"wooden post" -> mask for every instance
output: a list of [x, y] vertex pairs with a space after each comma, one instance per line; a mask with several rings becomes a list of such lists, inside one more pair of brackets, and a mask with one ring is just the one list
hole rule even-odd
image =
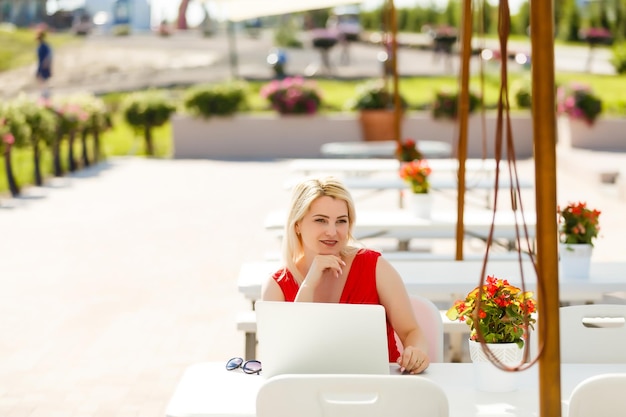
[[459, 163], [458, 180], [457, 215], [456, 238], [456, 247], [455, 260], [463, 260], [464, 226], [465, 176], [465, 162], [467, 158], [467, 143], [469, 116], [469, 89], [470, 67], [469, 63], [471, 55], [472, 19], [472, 0], [465, 0], [464, 3], [461, 36], [461, 58], [458, 112], [459, 132], [457, 155]]
[[558, 332], [553, 330], [560, 327], [559, 307], [558, 262], [556, 210], [557, 183], [556, 168], [556, 134], [554, 51], [553, 42], [547, 41], [554, 38], [553, 15], [552, 1], [532, 1], [530, 7], [532, 66], [532, 105], [536, 188], [537, 236], [537, 263], [538, 283], [537, 287], [538, 327], [538, 341], [543, 350], [539, 360], [539, 385], [540, 417], [561, 417], [560, 345]]
[[391, 40], [390, 56], [391, 62], [392, 78], [394, 105], [394, 136], [396, 141], [400, 142], [402, 133], [402, 120], [403, 110], [400, 97], [397, 60], [397, 18], [394, 0], [389, 0], [389, 18], [391, 37], [390, 42]]

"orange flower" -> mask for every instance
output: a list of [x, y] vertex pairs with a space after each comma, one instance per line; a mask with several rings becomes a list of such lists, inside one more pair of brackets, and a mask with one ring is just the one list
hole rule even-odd
[[428, 193], [430, 185], [428, 181], [428, 177], [432, 171], [425, 159], [419, 159], [403, 164], [400, 169], [399, 174], [402, 179], [409, 183], [413, 192], [417, 194]]
[[600, 229], [599, 224], [599, 217], [601, 213], [599, 210], [587, 208], [586, 202], [569, 203], [564, 209], [557, 207], [558, 215], [558, 223], [560, 226], [559, 233], [560, 243], [576, 244], [580, 243], [593, 244], [593, 239], [597, 237]]
[[476, 288], [469, 293], [464, 300], [457, 300], [446, 314], [449, 319], [466, 322], [470, 328], [470, 338], [477, 341], [479, 331], [487, 343], [517, 343], [521, 348], [528, 327], [532, 328], [536, 320], [531, 314], [536, 313], [536, 306], [532, 292], [523, 292], [518, 288], [509, 284], [507, 280], [497, 278], [493, 276], [488, 276], [485, 284]]

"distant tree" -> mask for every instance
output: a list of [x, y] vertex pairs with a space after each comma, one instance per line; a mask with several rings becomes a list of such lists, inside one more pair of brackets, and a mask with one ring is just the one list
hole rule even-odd
[[475, 23], [476, 31], [480, 33], [481, 32], [486, 34], [490, 33], [495, 32], [496, 29], [492, 27], [493, 25], [493, 21], [497, 19], [497, 9], [486, 1], [481, 3], [481, 8], [476, 11], [480, 14], [477, 14]]
[[407, 31], [408, 23], [407, 25], [408, 9], [406, 8], [399, 8], [396, 13], [397, 15], [397, 27], [398, 31], [406, 32]]
[[441, 22], [449, 26], [460, 28], [462, 4], [457, 0], [449, 0], [443, 14], [443, 21]]
[[363, 28], [367, 30], [381, 30], [382, 26], [382, 8], [378, 8], [370, 11], [361, 11], [360, 16], [361, 23]]
[[407, 20], [406, 22], [407, 30], [413, 32], [421, 32], [424, 25], [428, 23], [426, 19], [426, 15], [423, 9], [419, 7], [414, 7], [407, 10]]
[[580, 12], [576, 3], [575, 0], [567, 0], [561, 3], [562, 7], [562, 12], [559, 26], [558, 35], [560, 39], [568, 41], [574, 41], [578, 40], [578, 35], [581, 28], [581, 19]]
[[516, 14], [512, 18], [512, 33], [523, 35], [528, 35], [528, 30], [530, 23], [530, 7], [528, 2], [523, 2], [520, 6]]

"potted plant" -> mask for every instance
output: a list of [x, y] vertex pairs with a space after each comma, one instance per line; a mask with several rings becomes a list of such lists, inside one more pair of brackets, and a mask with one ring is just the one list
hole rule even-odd
[[412, 139], [406, 139], [403, 141], [399, 141], [397, 144], [395, 154], [396, 158], [401, 162], [409, 162], [423, 158], [422, 153], [417, 149], [416, 142]]
[[558, 207], [559, 241], [559, 267], [560, 271], [559, 275], [564, 278], [588, 278], [593, 246], [593, 241], [598, 235], [600, 229], [599, 222], [600, 211], [588, 208], [586, 202], [579, 202], [575, 203], [570, 203], [563, 208]]
[[571, 119], [576, 119], [581, 120], [590, 126], [593, 125], [602, 111], [602, 100], [592, 92], [590, 86], [578, 83], [571, 83], [565, 86], [561, 86], [557, 88], [557, 114], [567, 115]]
[[[456, 120], [458, 116], [458, 112], [459, 92], [448, 89], [441, 89], [436, 91], [432, 106], [432, 116], [436, 119], [447, 119]], [[470, 114], [476, 111], [480, 106], [481, 102], [481, 98], [479, 94], [469, 91], [469, 112]]]
[[[528, 336], [528, 330], [534, 328], [536, 308], [536, 303], [531, 292], [525, 292], [509, 283], [506, 279], [500, 279], [493, 276], [488, 276], [485, 283], [475, 288], [462, 300], [457, 300], [447, 312], [446, 316], [451, 320], [457, 320], [467, 323], [470, 329], [470, 337], [469, 342], [471, 359], [475, 364], [475, 371], [479, 389], [489, 391], [510, 391], [516, 388], [514, 374], [500, 371], [488, 358], [495, 357], [502, 365], [513, 366], [519, 365], [523, 359], [523, 348]], [[482, 350], [480, 341], [488, 344], [489, 354]]]
[[[397, 140], [394, 136], [395, 110], [395, 99], [393, 94], [388, 88], [383, 80], [371, 80], [358, 85], [356, 89], [356, 96], [347, 103], [349, 109], [359, 111], [359, 119], [361, 126], [363, 137], [365, 141]], [[400, 102], [403, 111], [407, 106], [407, 102], [401, 94], [400, 96]]]
[[430, 184], [428, 178], [432, 171], [428, 164], [427, 160], [423, 159], [418, 159], [402, 164], [399, 171], [399, 176], [409, 184], [411, 190], [409, 207], [413, 210], [415, 215], [422, 218], [430, 218], [432, 207], [432, 197], [429, 192], [430, 190]]
[[300, 77], [288, 77], [281, 80], [274, 80], [262, 87], [261, 92], [261, 96], [268, 100], [272, 108], [282, 114], [315, 114], [322, 103], [321, 94], [316, 85], [313, 81], [306, 81]]

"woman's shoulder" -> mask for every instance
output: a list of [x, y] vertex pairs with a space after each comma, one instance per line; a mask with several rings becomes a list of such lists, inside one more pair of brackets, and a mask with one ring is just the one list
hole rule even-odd
[[377, 258], [381, 256], [381, 253], [377, 251], [371, 249], [365, 248], [358, 248], [356, 251], [355, 257], [356, 257]]
[[272, 274], [272, 278], [276, 280], [278, 280], [282, 279], [286, 277], [290, 277], [292, 276], [286, 266], [282, 266]]

